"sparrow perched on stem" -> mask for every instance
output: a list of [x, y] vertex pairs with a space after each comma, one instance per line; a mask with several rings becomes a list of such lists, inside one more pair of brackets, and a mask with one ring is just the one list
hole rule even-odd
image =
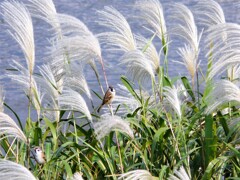
[[41, 147], [38, 147], [38, 146], [34, 148], [34, 154], [33, 152], [34, 156], [34, 157], [37, 163], [40, 164], [44, 164], [46, 161], [46, 159]]
[[106, 104], [110, 104], [113, 100], [113, 98], [114, 98], [116, 93], [115, 89], [111, 86], [110, 85], [107, 91], [106, 90], [104, 97], [102, 101], [102, 103], [98, 109], [97, 112], [99, 113], [102, 107]]

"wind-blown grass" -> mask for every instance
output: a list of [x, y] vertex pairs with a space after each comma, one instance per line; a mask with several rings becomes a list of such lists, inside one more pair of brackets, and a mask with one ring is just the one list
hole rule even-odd
[[199, 51], [200, 51], [199, 47], [199, 43], [201, 36], [201, 32], [199, 36], [198, 33], [197, 27], [195, 23], [194, 17], [192, 13], [185, 5], [181, 4], [176, 4], [172, 7], [176, 10], [173, 11], [172, 18], [176, 19], [179, 24], [179, 25], [173, 28], [173, 31], [176, 35], [181, 37], [187, 42], [183, 48], [179, 48], [179, 52], [178, 52], [182, 59], [183, 63], [189, 72], [190, 75], [192, 79], [193, 84], [194, 83], [194, 79], [199, 65], [198, 58]]
[[16, 41], [20, 46], [25, 56], [26, 61], [30, 75], [31, 73], [32, 75], [35, 63], [35, 49], [34, 38], [32, 20], [29, 12], [27, 8], [21, 3], [13, 1], [14, 2], [7, 2], [2, 3], [1, 6], [3, 10], [3, 16], [5, 20], [11, 28], [13, 30], [9, 32], [11, 35]]
[[96, 133], [98, 139], [100, 140], [104, 137], [108, 135], [111, 131], [118, 131], [123, 132], [130, 136], [131, 138], [135, 137], [133, 136], [133, 132], [130, 127], [128, 122], [122, 119], [118, 116], [102, 115], [99, 121], [95, 123], [94, 124], [95, 133]]
[[98, 11], [99, 15], [101, 15], [101, 18], [98, 23], [109, 28], [113, 31], [99, 34], [99, 38], [105, 43], [109, 44], [110, 47], [117, 47], [120, 49], [116, 49], [126, 52], [134, 50], [136, 50], [136, 44], [134, 36], [130, 27], [127, 21], [123, 15], [114, 8], [110, 7], [105, 7], [105, 9], [101, 11]]
[[[171, 6], [171, 19], [164, 19], [164, 8], [158, 0], [138, 0], [134, 8], [138, 9], [140, 19], [144, 19], [148, 24], [147, 28], [141, 27], [151, 33], [149, 38], [133, 32], [126, 17], [113, 7], [107, 7], [97, 12], [99, 16], [97, 23], [109, 29], [96, 35], [80, 20], [72, 16], [58, 13], [52, 0], [29, 0], [27, 4], [11, 1], [1, 3], [1, 13], [8, 26], [10, 33], [20, 46], [26, 59], [26, 66], [16, 60], [9, 64], [12, 70], [1, 76], [1, 79], [8, 78], [20, 86], [25, 93], [28, 100], [28, 105], [25, 109], [28, 113], [27, 122], [23, 124], [24, 119], [20, 119], [17, 112], [4, 101], [9, 92], [0, 93], [0, 179], [21, 179], [89, 179], [224, 179], [233, 179], [240, 176], [239, 149], [239, 104], [240, 100], [239, 79], [239, 25], [232, 23], [225, 23], [224, 13], [219, 5], [214, 0], [197, 2], [196, 8], [196, 17], [187, 6], [179, 3]], [[49, 32], [52, 36], [43, 64], [35, 63], [35, 48], [32, 23], [29, 11], [34, 18], [40, 18], [51, 25]], [[104, 115], [96, 113], [97, 104], [104, 96], [101, 74], [102, 72], [108, 89], [107, 75], [112, 76], [119, 65], [126, 71], [124, 76], [111, 78], [121, 79], [121, 83], [114, 87], [116, 95], [111, 104], [104, 106]], [[168, 75], [168, 53], [170, 48], [175, 45], [173, 35], [177, 35], [179, 39], [184, 41], [181, 47], [174, 52], [180, 55], [174, 60], [185, 65], [191, 77], [186, 77], [179, 74], [176, 78]], [[121, 50], [121, 57], [113, 59], [115, 65], [106, 75], [105, 62], [108, 58], [102, 57], [102, 48], [106, 48], [114, 53]], [[46, 163], [40, 165], [32, 158], [31, 149], [37, 146], [41, 147], [47, 159]], [[89, 70], [93, 70], [98, 86], [92, 85], [87, 76]], [[208, 61], [208, 68], [199, 76], [200, 62]], [[202, 38], [196, 26], [198, 22], [207, 27]], [[206, 50], [205, 58], [199, 60], [200, 47]], [[167, 30], [170, 20], [174, 29]], [[155, 35], [161, 42], [161, 48], [156, 42]], [[102, 69], [97, 67], [96, 59], [99, 60]], [[160, 56], [164, 58], [164, 64], [160, 64]], [[99, 86], [103, 94], [99, 93]], [[171, 39], [172, 44], [168, 46]], [[204, 41], [199, 40], [204, 37]]]
[[140, 0], [136, 2], [135, 7], [140, 10], [141, 18], [145, 20], [150, 25], [153, 30], [151, 31], [157, 32], [157, 36], [158, 36], [160, 40], [165, 41], [167, 40], [167, 30], [164, 16], [162, 4], [157, 0], [152, 0], [148, 1], [144, 0]]
[[1, 139], [8, 137], [11, 137], [16, 138], [23, 141], [25, 143], [27, 143], [27, 139], [25, 135], [22, 131], [17, 125], [13, 119], [6, 114], [2, 112], [0, 112], [0, 135], [4, 135], [3, 136]]
[[87, 105], [85, 101], [81, 95], [77, 92], [71, 89], [64, 89], [63, 92], [59, 98], [59, 102], [60, 108], [64, 109], [65, 110], [72, 110], [81, 112], [86, 115], [89, 120], [91, 121], [92, 119], [92, 117], [89, 110]]
[[14, 180], [25, 180], [27, 179], [32, 180], [36, 180], [36, 178], [34, 176], [28, 169], [21, 165], [7, 160], [0, 160], [0, 178], [3, 180], [11, 179]]

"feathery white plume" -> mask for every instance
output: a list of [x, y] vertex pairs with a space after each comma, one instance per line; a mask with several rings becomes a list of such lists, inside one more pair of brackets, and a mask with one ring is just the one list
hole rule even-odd
[[133, 50], [135, 51], [130, 51], [126, 53], [121, 57], [120, 62], [121, 65], [126, 65], [127, 67], [127, 75], [134, 79], [135, 80], [139, 80], [143, 81], [148, 79], [150, 78], [154, 79], [155, 75], [154, 76], [153, 62], [148, 59], [147, 58], [142, 51], [138, 50]]
[[150, 172], [146, 170], [141, 170], [142, 169], [138, 170], [133, 170], [123, 174], [121, 174], [121, 176], [117, 179], [122, 180], [152, 180], [157, 178], [155, 177], [153, 177]]
[[99, 24], [107, 27], [111, 29], [113, 31], [99, 34], [99, 38], [105, 43], [109, 45], [110, 45], [110, 47], [114, 46], [125, 52], [133, 50], [137, 49], [136, 48], [136, 43], [134, 37], [134, 36], [128, 23], [124, 16], [118, 11], [115, 9], [111, 7], [105, 7], [104, 10], [98, 12], [100, 16]]
[[181, 56], [183, 62], [178, 61], [178, 63], [185, 65], [185, 66], [187, 69], [192, 79], [192, 82], [194, 82], [194, 78], [198, 67], [199, 66], [198, 57], [198, 52], [194, 51], [190, 46], [185, 44], [185, 45], [183, 48], [179, 48], [178, 54]]
[[129, 123], [125, 120], [118, 116], [114, 116], [106, 114], [104, 115], [102, 115], [99, 121], [95, 123], [94, 124], [94, 129], [98, 139], [100, 140], [101, 139], [106, 136], [112, 131], [118, 131], [123, 132], [127, 134], [132, 138], [134, 137], [133, 132], [129, 125]]
[[194, 13], [196, 14], [195, 18], [196, 17], [198, 21], [199, 22], [204, 25], [208, 27], [210, 27], [214, 25], [221, 24], [225, 23], [225, 18], [224, 13], [221, 7], [216, 1], [212, 0], [200, 0], [202, 1], [198, 1], [197, 5], [195, 6]]
[[173, 30], [174, 34], [175, 34], [183, 38], [185, 38], [184, 39], [194, 51], [198, 51], [199, 41], [197, 27], [194, 20], [194, 17], [191, 11], [184, 5], [180, 3], [177, 3], [173, 5], [172, 12], [172, 18], [173, 18], [178, 21], [179, 24], [174, 26]]
[[56, 17], [57, 16], [57, 12], [54, 4], [52, 0], [27, 0], [32, 3], [29, 6], [32, 14], [37, 17], [42, 19], [48, 23], [54, 28], [56, 32], [61, 33], [59, 32], [60, 30], [59, 23]]
[[88, 84], [85, 78], [85, 76], [83, 70], [83, 66], [82, 68], [80, 63], [80, 65], [74, 62], [73, 61], [70, 65], [70, 70], [66, 72], [66, 75], [64, 81], [64, 86], [67, 87], [68, 87], [78, 92], [82, 92], [86, 94], [90, 100], [91, 99], [92, 99], [89, 87], [88, 88]]
[[60, 64], [66, 63], [69, 61], [78, 61], [82, 63], [84, 65], [92, 62], [89, 60], [97, 58], [101, 58], [101, 50], [100, 45], [96, 37], [92, 36], [75, 36], [73, 37], [64, 37], [57, 42], [56, 46], [52, 48], [52, 51], [51, 56], [55, 58], [54, 59], [52, 63], [53, 66], [57, 66], [60, 62]]
[[32, 21], [30, 14], [26, 7], [21, 3], [15, 1], [9, 2], [6, 1], [1, 4], [1, 6], [3, 9], [3, 17], [6, 22], [10, 27], [11, 28], [10, 33], [20, 46], [25, 56], [26, 61], [28, 68], [30, 74], [33, 74], [33, 71], [35, 63], [35, 50], [34, 37]]
[[197, 27], [195, 23], [193, 14], [192, 13], [185, 5], [178, 3], [176, 3], [173, 7], [172, 12], [173, 10], [172, 17], [177, 20], [179, 24], [175, 26], [173, 30], [175, 34], [179, 36], [184, 39], [187, 43], [183, 48], [179, 48], [179, 55], [182, 57], [183, 63], [189, 72], [190, 76], [191, 74], [192, 81], [194, 84], [194, 78], [199, 64], [198, 62], [199, 46], [199, 42], [201, 37], [201, 33], [198, 37], [198, 32]]
[[0, 179], [3, 180], [27, 180], [36, 180], [36, 179], [30, 171], [25, 167], [21, 165], [11, 161], [7, 160], [0, 159]]
[[30, 96], [31, 103], [32, 103], [36, 110], [38, 114], [38, 117], [40, 117], [41, 107], [41, 101], [42, 99], [40, 91], [37, 84], [35, 80], [35, 77], [31, 75], [29, 71], [19, 63], [15, 61], [12, 62], [14, 63], [10, 65], [14, 68], [13, 69], [17, 70], [18, 73], [17, 74], [13, 72], [12, 72], [6, 75], [12, 79], [12, 80], [20, 85], [28, 96]]
[[[231, 23], [224, 23], [226, 24], [222, 24], [216, 25], [211, 28], [209, 28], [207, 36], [205, 42], [210, 49], [206, 55], [207, 57], [211, 57], [213, 61], [212, 68], [209, 74], [208, 78], [211, 79], [215, 76], [222, 74], [226, 69], [226, 67], [230, 68], [231, 67], [239, 64], [240, 62], [240, 53], [239, 49], [240, 37], [240, 25]], [[223, 33], [227, 34], [226, 35], [224, 39], [221, 35]], [[211, 45], [213, 44], [214, 46]]]
[[181, 119], [182, 114], [181, 111], [181, 100], [180, 100], [178, 91], [176, 87], [174, 85], [172, 88], [167, 86], [163, 88], [165, 89], [164, 90], [163, 94], [165, 97], [165, 101], [166, 99], [167, 104], [164, 105], [168, 105], [169, 104], [171, 108], [173, 108], [177, 114], [180, 119]]
[[225, 104], [233, 101], [234, 102], [240, 103], [240, 91], [239, 87], [230, 81], [226, 80], [222, 80], [217, 82], [213, 85], [211, 92], [208, 95], [205, 100], [207, 105], [206, 113], [208, 114], [212, 113], [217, 110], [218, 107]]
[[62, 85], [60, 88], [58, 83], [57, 83], [50, 66], [51, 65], [43, 65], [39, 68], [40, 74], [43, 76], [36, 78], [36, 82], [37, 81], [39, 85], [40, 83], [42, 88], [41, 90], [43, 94], [42, 102], [43, 112], [44, 116], [51, 120], [58, 121], [60, 113], [59, 114], [58, 97], [59, 97], [62, 90]]
[[165, 39], [166, 42], [167, 34], [167, 30], [164, 17], [163, 9], [161, 3], [160, 4], [159, 0], [140, 0], [136, 2], [136, 8], [140, 10], [141, 14], [143, 19], [146, 20], [149, 25], [153, 28], [156, 33], [157, 31], [157, 35], [161, 40]]
[[172, 180], [190, 180], [191, 179], [187, 173], [183, 166], [181, 166], [179, 170], [174, 170], [174, 175], [169, 175], [171, 176], [167, 179]]
[[155, 47], [151, 41], [150, 43], [150, 40], [145, 38], [142, 36], [135, 36], [137, 41], [137, 45], [139, 50], [143, 51], [143, 52], [147, 58], [148, 59], [151, 61], [152, 61], [155, 72], [157, 72], [160, 66], [160, 55], [158, 55], [158, 53]]
[[92, 117], [89, 110], [87, 105], [85, 101], [81, 95], [77, 92], [71, 89], [64, 89], [62, 93], [59, 98], [59, 104], [62, 109], [67, 110], [71, 110], [78, 111], [86, 115], [89, 120], [92, 121]]
[[[93, 36], [92, 32], [88, 29], [88, 28], [82, 21], [77, 18], [76, 17], [65, 14], [60, 14], [59, 12], [56, 16], [57, 20], [55, 21], [58, 21], [60, 25], [62, 34], [64, 36], [69, 36], [67, 37], [74, 36]], [[58, 35], [59, 34], [56, 34], [56, 38]]]
[[72, 178], [69, 179], [71, 180], [83, 180], [82, 173], [80, 172], [76, 172], [74, 173]]
[[2, 112], [0, 112], [0, 133], [1, 137], [3, 135], [5, 136], [1, 138], [0, 139], [7, 137], [10, 137], [17, 138], [21, 140], [26, 143], [27, 143], [27, 139], [23, 132], [22, 131], [17, 125], [13, 119], [9, 116], [6, 114]]
[[4, 112], [4, 99], [5, 99], [4, 95], [4, 91], [1, 85], [0, 88], [0, 112]]

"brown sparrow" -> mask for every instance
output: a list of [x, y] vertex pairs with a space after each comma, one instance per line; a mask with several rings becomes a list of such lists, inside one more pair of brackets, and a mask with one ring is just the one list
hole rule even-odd
[[46, 161], [46, 159], [41, 147], [38, 147], [38, 146], [34, 148], [34, 154], [33, 152], [34, 156], [34, 157], [37, 163], [40, 164], [44, 164]]
[[104, 96], [102, 103], [98, 109], [97, 112], [99, 113], [102, 107], [106, 104], [110, 104], [113, 100], [113, 98], [114, 98], [116, 93], [114, 88], [111, 86], [110, 85]]

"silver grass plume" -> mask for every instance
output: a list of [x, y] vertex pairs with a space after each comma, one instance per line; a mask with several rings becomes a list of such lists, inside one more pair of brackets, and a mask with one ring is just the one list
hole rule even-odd
[[0, 88], [0, 112], [4, 112], [4, 99], [5, 99], [3, 87], [1, 85]]
[[60, 88], [56, 80], [49, 64], [46, 64], [39, 67], [39, 71], [42, 76], [37, 79], [38, 84], [41, 84], [42, 89], [41, 90], [43, 94], [42, 103], [43, 110], [42, 112], [44, 116], [51, 120], [58, 121], [59, 119], [60, 111], [59, 113], [58, 96], [59, 98], [61, 91], [62, 93], [62, 85]]
[[190, 180], [191, 179], [189, 175], [187, 173], [184, 167], [182, 166], [178, 169], [180, 170], [174, 170], [174, 175], [171, 174], [169, 178], [167, 179], [170, 180]]
[[[214, 29], [214, 26], [219, 25], [220, 25], [221, 28], [226, 22], [225, 17], [223, 10], [219, 4], [216, 1], [212, 0], [202, 0], [204, 1], [199, 1], [195, 7], [195, 11], [194, 11], [199, 22], [205, 26], [208, 28], [206, 29]], [[219, 36], [220, 35], [222, 42], [223, 40], [224, 44], [227, 38], [227, 32], [225, 31], [221, 31], [221, 33], [217, 35]], [[208, 39], [209, 43], [212, 42], [210, 39]], [[219, 27], [216, 27], [216, 29], [219, 28]], [[210, 37], [209, 35], [208, 37]], [[207, 32], [208, 34], [208, 31]]]
[[65, 110], [71, 110], [78, 111], [86, 115], [87, 118], [91, 121], [92, 121], [92, 117], [89, 110], [87, 105], [85, 101], [81, 95], [77, 92], [73, 90], [68, 88], [69, 89], [63, 89], [63, 91], [59, 98], [59, 102], [60, 108], [64, 109]]
[[199, 67], [198, 56], [198, 52], [195, 52], [190, 46], [185, 44], [185, 46], [181, 48], [179, 48], [178, 53], [180, 56], [183, 62], [177, 61], [179, 63], [184, 65], [188, 71], [192, 79], [192, 82], [194, 82], [195, 75], [197, 71], [198, 65]]
[[82, 172], [76, 172], [74, 173], [72, 178], [69, 179], [71, 180], [83, 180], [82, 174], [83, 176]]
[[60, 28], [59, 23], [56, 17], [57, 16], [57, 12], [54, 4], [52, 0], [28, 0], [31, 4], [29, 5], [31, 12], [32, 15], [42, 19], [51, 25], [58, 34], [58, 36], [61, 35], [61, 31]]
[[64, 14], [57, 14], [56, 17], [60, 25], [62, 38], [59, 40], [57, 32], [53, 38], [53, 42], [56, 42], [51, 49], [51, 55], [49, 58], [51, 62], [51, 66], [54, 72], [54, 74], [57, 78], [57, 82], [61, 85], [63, 84], [63, 80], [65, 76], [66, 72], [68, 68], [68, 65], [75, 61], [81, 62], [82, 66], [85, 66], [85, 64], [89, 64], [96, 73], [97, 71], [94, 59], [97, 58], [101, 61], [101, 48], [98, 40], [82, 21], [72, 16]]
[[165, 39], [166, 42], [167, 36], [167, 30], [162, 6], [159, 0], [140, 0], [136, 2], [135, 7], [140, 10], [141, 16], [151, 27], [155, 32], [153, 33], [157, 32], [157, 35], [160, 39], [161, 40]]
[[155, 74], [153, 66], [154, 66], [152, 61], [148, 59], [144, 53], [142, 51], [138, 50], [134, 50], [126, 53], [120, 58], [120, 65], [125, 65], [127, 68], [127, 75], [133, 79], [133, 80], [137, 80], [144, 81], [150, 79], [154, 80]]
[[74, 90], [78, 92], [82, 92], [82, 93], [86, 94], [89, 99], [92, 99], [89, 87], [83, 71], [83, 66], [82, 68], [81, 64], [76, 64], [78, 63], [74, 62], [70, 64], [69, 69], [66, 73], [66, 75], [64, 81], [64, 85], [65, 87], [69, 87]]
[[[58, 21], [60, 25], [61, 31], [63, 36], [69, 36], [67, 37], [74, 36], [93, 36], [92, 32], [88, 29], [88, 28], [82, 21], [77, 18], [76, 17], [65, 14], [60, 14], [59, 12], [56, 16], [56, 20], [54, 21]], [[58, 35], [57, 33], [55, 36], [55, 40], [58, 36]]]
[[213, 85], [212, 89], [208, 95], [205, 100], [207, 105], [206, 113], [209, 114], [210, 114], [218, 110], [218, 106], [219, 107], [230, 102], [233, 102], [240, 103], [240, 90], [238, 86], [232, 82], [227, 80], [220, 80], [213, 84]]
[[99, 24], [104, 26], [107, 27], [112, 30], [111, 32], [107, 32], [99, 34], [100, 42], [101, 40], [105, 43], [109, 45], [109, 47], [117, 47], [119, 51], [120, 50], [125, 52], [137, 49], [134, 37], [134, 36], [128, 23], [124, 16], [118, 11], [112, 7], [105, 7], [104, 10], [98, 12], [100, 16], [100, 19], [98, 20]]
[[11, 78], [11, 79], [22, 87], [26, 94], [27, 95], [31, 97], [29, 97], [31, 101], [31, 102], [36, 110], [38, 115], [38, 117], [40, 117], [41, 107], [41, 102], [42, 98], [41, 93], [35, 80], [35, 77], [31, 75], [29, 71], [19, 63], [13, 60], [13, 62], [11, 65], [13, 69], [17, 70], [18, 74], [16, 74], [13, 72], [12, 72], [6, 75]]
[[183, 63], [188, 70], [190, 75], [191, 75], [192, 81], [194, 84], [194, 78], [199, 64], [198, 61], [198, 55], [200, 50], [199, 47], [199, 43], [201, 36], [202, 32], [198, 37], [198, 32], [197, 27], [195, 23], [193, 14], [192, 13], [185, 5], [178, 3], [176, 3], [173, 7], [172, 12], [173, 10], [172, 17], [178, 21], [179, 25], [178, 25], [173, 28], [174, 34], [184, 39], [187, 43], [183, 48], [179, 48], [179, 54], [182, 58], [183, 59]]
[[129, 123], [125, 120], [118, 116], [114, 116], [107, 114], [103, 115], [102, 115], [99, 121], [93, 124], [94, 129], [98, 139], [100, 140], [104, 137], [108, 135], [111, 131], [119, 131], [125, 133], [131, 137], [132, 138], [134, 138], [133, 132], [129, 125]]
[[175, 3], [173, 6], [172, 10], [172, 14], [171, 17], [176, 20], [178, 21], [178, 25], [175, 26], [172, 30], [174, 33], [175, 34], [183, 38], [190, 46], [193, 50], [198, 51], [199, 42], [198, 33], [197, 27], [195, 23], [193, 14], [192, 13], [189, 9], [189, 8], [184, 5], [180, 3]]
[[101, 50], [100, 45], [96, 37], [92, 36], [88, 36], [83, 35], [79, 36], [69, 37], [64, 37], [57, 42], [56, 46], [52, 48], [51, 57], [54, 57], [52, 62], [52, 66], [56, 67], [60, 66], [61, 67], [65, 64], [70, 62], [67, 61], [78, 61], [82, 63], [83, 65], [92, 63], [91, 59], [100, 58], [101, 58]]
[[169, 86], [164, 87], [164, 89], [162, 90], [164, 90], [163, 94], [165, 97], [165, 104], [166, 108], [169, 104], [171, 108], [174, 109], [180, 119], [181, 119], [182, 114], [181, 109], [181, 104], [182, 104], [180, 99], [179, 97], [179, 93], [177, 88], [173, 85], [173, 87], [167, 87]]
[[[226, 24], [221, 24], [213, 26], [213, 27], [208, 29], [207, 34], [208, 32], [205, 42], [208, 47], [212, 45], [211, 44], [215, 45], [207, 52], [206, 57], [211, 57], [213, 62], [208, 78], [211, 79], [217, 75], [221, 74], [225, 72], [226, 68], [234, 67], [240, 63], [240, 53], [239, 49], [240, 37], [240, 25], [232, 23], [224, 23]], [[226, 33], [225, 39], [223, 39], [221, 35], [222, 33]]]
[[35, 50], [34, 37], [32, 21], [29, 11], [27, 9], [22, 3], [13, 1], [9, 2], [5, 2], [1, 3], [3, 17], [4, 19], [11, 29], [10, 31], [9, 31], [11, 35], [17, 42], [20, 46], [25, 56], [26, 61], [30, 76], [31, 74], [32, 76], [35, 63]]
[[194, 14], [196, 14], [196, 16], [195, 16], [200, 24], [205, 25], [207, 28], [212, 26], [214, 25], [223, 24], [227, 21], [225, 21], [225, 16], [223, 11], [221, 7], [216, 1], [212, 0], [200, 0], [202, 1], [198, 1], [198, 2], [194, 8]]
[[30, 171], [25, 167], [21, 165], [11, 161], [7, 160], [0, 159], [0, 179], [3, 180], [27, 180], [36, 180], [36, 179]]
[[142, 170], [140, 169], [138, 170], [133, 170], [126, 173], [120, 175], [120, 177], [118, 177], [118, 180], [155, 180], [159, 178], [152, 176], [150, 172], [146, 170]]
[[16, 138], [22, 141], [27, 144], [27, 139], [25, 135], [12, 118], [6, 114], [2, 112], [0, 112], [0, 134], [2, 137], [0, 139], [2, 139], [6, 137], [11, 137]]
[[159, 55], [155, 47], [151, 41], [150, 43], [150, 40], [145, 38], [142, 36], [135, 36], [137, 43], [138, 49], [144, 52], [145, 56], [151, 61], [152, 61], [155, 72], [159, 72], [158, 71], [160, 67], [160, 53]]

